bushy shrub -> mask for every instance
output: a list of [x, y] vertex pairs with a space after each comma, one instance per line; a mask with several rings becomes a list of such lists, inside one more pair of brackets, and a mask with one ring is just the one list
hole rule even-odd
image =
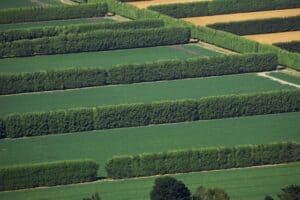
[[199, 16], [203, 16], [223, 14], [236, 13], [257, 11], [270, 10], [293, 8], [300, 7], [299, 1], [295, 0], [266, 0], [262, 1], [258, 0], [218, 0], [216, 1], [211, 1], [183, 3], [170, 4], [162, 5], [150, 6], [149, 9], [155, 11], [177, 18], [194, 17]]
[[212, 76], [264, 71], [275, 70], [278, 64], [277, 58], [276, 54], [254, 54], [230, 55], [208, 58], [197, 58], [182, 60], [172, 60], [158, 61], [150, 63], [134, 64], [128, 64], [116, 66], [106, 70], [94, 68], [72, 69], [54, 71], [13, 74], [6, 74], [0, 75], [0, 94], [4, 94], [28, 92], [75, 88], [116, 84], [135, 83], [140, 82], [164, 80], [170, 80], [188, 78]]
[[0, 168], [0, 191], [9, 190], [13, 190], [26, 188], [30, 188], [42, 186], [47, 186], [62, 185], [74, 183], [78, 183], [92, 181], [96, 179], [98, 169], [98, 165], [94, 161], [88, 160], [76, 160], [74, 161], [66, 161], [52, 162], [36, 164], [30, 164], [11, 167]]
[[292, 52], [300, 53], [300, 41], [290, 41], [292, 42], [276, 43], [272, 45], [274, 45], [286, 50]]
[[230, 200], [230, 198], [228, 194], [226, 193], [224, 189], [220, 188], [211, 188], [207, 189], [201, 186], [197, 188], [196, 192], [192, 195], [191, 200]]
[[24, 22], [45, 21], [49, 20], [70, 19], [77, 18], [96, 17], [105, 16], [108, 10], [108, 6], [104, 3], [99, 3], [95, 4], [86, 4], [71, 6], [60, 6], [38, 7], [17, 8], [3, 9], [0, 10], [0, 24], [11, 23]]
[[167, 177], [160, 177], [155, 179], [155, 182], [152, 190], [150, 193], [150, 199], [153, 200], [190, 200], [190, 192], [189, 190], [182, 181], [178, 181], [176, 178], [165, 176]]
[[295, 17], [275, 18], [267, 19], [251, 20], [247, 21], [233, 22], [221, 23], [211, 24], [207, 26], [209, 27], [220, 30], [233, 33], [239, 35], [251, 35], [256, 34], [273, 33], [277, 32], [294, 31], [300, 30], [300, 16]]
[[21, 40], [10, 42], [0, 44], [0, 57], [30, 56], [40, 54], [52, 54], [71, 53], [93, 51], [120, 49], [166, 45], [187, 43], [190, 38], [190, 29], [183, 27], [160, 27], [162, 28], [141, 29], [133, 30], [135, 29], [123, 30], [98, 30], [98, 31], [76, 34], [61, 35], [47, 38], [47, 37], [28, 40]]
[[56, 36], [60, 34], [68, 34], [72, 33], [75, 34], [88, 32], [97, 30], [106, 29], [110, 29], [114, 30], [121, 29], [134, 29], [155, 28], [164, 27], [164, 21], [157, 19], [143, 19], [139, 20], [120, 22], [104, 22], [94, 23], [80, 24], [61, 26], [54, 26], [38, 27], [30, 28], [12, 29], [0, 31], [0, 42], [10, 42], [15, 40], [28, 39], [32, 39], [36, 38]]
[[122, 178], [167, 174], [193, 172], [207, 170], [222, 169], [239, 167], [243, 167], [291, 162], [299, 161], [300, 159], [299, 154], [300, 144], [296, 143], [273, 143], [275, 144], [254, 145], [230, 147], [210, 148], [195, 150], [186, 150], [170, 152], [146, 154], [131, 156], [123, 156], [115, 157], [108, 161], [105, 166], [108, 177], [113, 178]]
[[300, 185], [289, 185], [289, 186], [282, 188], [282, 190], [281, 194], [278, 195], [278, 198], [281, 200], [296, 200], [300, 199]]

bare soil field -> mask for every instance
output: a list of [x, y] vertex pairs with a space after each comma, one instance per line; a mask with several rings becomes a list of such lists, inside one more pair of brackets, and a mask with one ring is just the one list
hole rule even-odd
[[129, 2], [128, 4], [134, 5], [135, 6], [139, 8], [145, 8], [150, 6], [159, 5], [167, 4], [180, 3], [194, 2], [199, 1], [208, 1], [206, 0], [149, 0], [145, 1], [141, 1]]
[[294, 9], [285, 9], [281, 10], [263, 11], [254, 12], [240, 13], [230, 14], [220, 15], [208, 16], [185, 18], [181, 18], [185, 21], [187, 21], [197, 25], [202, 25], [204, 26], [209, 24], [220, 23], [238, 21], [243, 21], [259, 19], [277, 18], [282, 17], [289, 17], [296, 16], [300, 15], [300, 8], [296, 8]]
[[266, 44], [270, 44], [282, 42], [296, 41], [300, 41], [300, 31], [293, 31], [289, 32], [281, 32], [277, 33], [265, 34], [251, 35], [243, 36], [249, 39], [255, 40], [255, 41]]

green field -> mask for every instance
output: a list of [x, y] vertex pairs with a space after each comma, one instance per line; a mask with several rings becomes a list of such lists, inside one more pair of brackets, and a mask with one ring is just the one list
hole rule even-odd
[[39, 0], [35, 1], [29, 0], [0, 0], [0, 9], [9, 8], [26, 7], [42, 6], [57, 5], [61, 5], [61, 4], [60, 0]]
[[[291, 184], [300, 184], [300, 162], [284, 165], [263, 167], [261, 168], [249, 168], [230, 170], [224, 170], [208, 172], [192, 173], [176, 175], [174, 177], [184, 182], [193, 193], [198, 186], [202, 185], [206, 187], [223, 187], [229, 195], [231, 200], [262, 200], [267, 194], [276, 197], [282, 187]], [[79, 184], [77, 185], [35, 189], [16, 192], [4, 192], [0, 193], [0, 199], [5, 200], [36, 200], [40, 199], [47, 200], [53, 199], [60, 200], [81, 200], [82, 198], [89, 197], [95, 192], [99, 192], [103, 200], [149, 200], [149, 194], [153, 185], [155, 178], [151, 177], [149, 178], [145, 178], [125, 180], [97, 182], [88, 184]]]
[[43, 27], [50, 26], [63, 26], [67, 25], [84, 24], [89, 23], [89, 24], [93, 23], [106, 22], [114, 22], [113, 18], [107, 17], [100, 17], [98, 18], [83, 18], [77, 19], [57, 20], [46, 21], [32, 22], [20, 23], [4, 24], [0, 24], [0, 31], [2, 31], [12, 29], [31, 28]]
[[292, 89], [293, 87], [281, 84], [266, 78], [260, 77], [255, 74], [243, 74], [239, 75], [230, 75], [217, 77], [213, 77], [189, 79], [169, 81], [153, 82], [123, 85], [106, 86], [71, 90], [36, 93], [32, 93], [16, 95], [0, 96], [0, 117], [11, 113], [18, 112], [49, 111], [61, 109], [66, 109], [80, 107], [90, 107], [94, 106], [146, 102], [183, 99], [198, 99], [202, 97], [231, 94], [250, 93], [286, 89]]
[[273, 77], [278, 78], [285, 81], [296, 84], [300, 85], [300, 76], [294, 76], [281, 72], [272, 72], [267, 74]]
[[187, 149], [216, 146], [231, 146], [247, 144], [260, 144], [283, 141], [296, 141], [300, 142], [300, 126], [299, 122], [300, 118], [300, 112], [296, 113], [289, 113], [257, 116], [222, 119], [173, 124], [107, 130], [44, 136], [38, 137], [32, 137], [24, 139], [10, 139], [0, 140], [0, 166], [5, 166], [17, 164], [32, 163], [61, 160], [84, 159], [89, 158], [97, 161], [100, 165], [99, 176], [105, 176], [104, 163], [109, 159], [116, 155], [128, 155], [144, 153], [159, 152], [180, 149]]
[[[196, 57], [207, 57], [221, 55], [221, 54], [197, 45], [178, 45], [174, 46], [166, 46], [143, 48], [119, 50], [81, 53], [40, 56], [17, 58], [0, 59], [0, 73], [29, 72], [68, 68], [72, 67], [81, 68], [91, 67], [104, 68], [108, 68], [118, 64], [141, 63], [160, 60], [173, 59], [182, 59]], [[178, 46], [182, 48], [179, 49], [173, 48]]]

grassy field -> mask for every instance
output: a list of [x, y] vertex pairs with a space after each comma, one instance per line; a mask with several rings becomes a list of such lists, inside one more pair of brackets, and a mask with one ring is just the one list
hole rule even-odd
[[273, 77], [278, 78], [285, 81], [296, 84], [300, 85], [300, 76], [293, 76], [286, 73], [278, 72], [272, 72], [267, 74]]
[[196, 57], [207, 57], [221, 55], [220, 53], [202, 47], [198, 45], [176, 45], [174, 46], [166, 46], [143, 48], [119, 50], [81, 53], [40, 56], [17, 58], [0, 59], [0, 73], [28, 72], [41, 71], [74, 67], [81, 68], [91, 67], [108, 68], [118, 64], [139, 63], [169, 59], [182, 59]]
[[[208, 172], [192, 173], [175, 175], [176, 178], [183, 181], [193, 193], [198, 186], [202, 185], [206, 187], [222, 187], [228, 192], [231, 200], [261, 200], [268, 194], [274, 197], [279, 193], [281, 188], [290, 184], [300, 184], [300, 162], [291, 164], [276, 166], [271, 166], [259, 168], [247, 168], [231, 170], [224, 170]], [[27, 190], [16, 192], [4, 192], [0, 193], [0, 199], [5, 200], [35, 200], [39, 199], [48, 200], [52, 199], [67, 200], [81, 200], [82, 198], [89, 197], [95, 192], [99, 192], [103, 200], [149, 200], [149, 194], [154, 183], [154, 177], [146, 178], [114, 181], [98, 182], [87, 184], [81, 184], [77, 185]]]
[[80, 107], [88, 107], [104, 105], [108, 105], [130, 103], [136, 103], [168, 100], [187, 99], [196, 99], [207, 96], [213, 96], [231, 94], [250, 93], [293, 88], [290, 86], [284, 85], [263, 77], [259, 77], [255, 74], [243, 74], [239, 75], [232, 75], [217, 77], [200, 78], [180, 80], [155, 82], [121, 85], [87, 88], [63, 91], [57, 91], [16, 95], [0, 96], [0, 116], [16, 112], [50, 111], [51, 110], [64, 109]]
[[4, 24], [0, 24], [0, 31], [2, 31], [12, 29], [31, 28], [45, 27], [48, 26], [63, 26], [67, 25], [84, 24], [89, 23], [89, 24], [93, 23], [106, 22], [112, 22], [116, 21], [112, 18], [110, 17], [101, 17], [97, 18], [81, 18], [77, 19], [57, 20], [46, 21], [32, 22], [20, 23]]
[[37, 1], [29, 0], [1, 0], [0, 3], [0, 7], [1, 9], [8, 8], [26, 7], [41, 6], [57, 5], [61, 5], [62, 3], [61, 4], [60, 0], [35, 0]]
[[97, 161], [100, 165], [99, 176], [105, 176], [104, 163], [109, 159], [117, 155], [128, 155], [144, 153], [157, 152], [180, 149], [187, 149], [216, 146], [231, 146], [247, 144], [259, 144], [283, 141], [296, 141], [300, 142], [300, 137], [299, 133], [300, 127], [300, 112], [296, 113], [288, 113], [268, 115], [201, 121], [185, 123], [159, 125], [151, 126], [86, 132], [26, 138], [27, 139], [10, 139], [0, 140], [0, 167], [18, 164], [43, 162], [61, 160], [84, 159], [89, 158]]
[[271, 18], [290, 17], [294, 16], [298, 16], [300, 12], [300, 8], [295, 8], [293, 9], [274, 10], [266, 11], [248, 12], [244, 13], [224, 14], [220, 15], [206, 16], [197, 17], [183, 18], [184, 21], [187, 21], [193, 23], [197, 25], [202, 25], [202, 26], [210, 24], [219, 23], [234, 22], [252, 20], [266, 19]]

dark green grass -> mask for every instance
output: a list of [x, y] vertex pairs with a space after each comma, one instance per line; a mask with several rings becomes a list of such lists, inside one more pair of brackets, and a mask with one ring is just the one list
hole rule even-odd
[[83, 18], [77, 19], [57, 20], [46, 21], [32, 22], [20, 23], [4, 24], [0, 24], [0, 31], [2, 31], [12, 29], [29, 28], [33, 28], [49, 26], [61, 26], [70, 25], [92, 23], [107, 22], [111, 22], [115, 21], [111, 18], [107, 17], [103, 18], [104, 17], [100, 17], [98, 18]]
[[42, 3], [37, 3], [33, 2], [30, 0], [0, 0], [0, 9], [11, 8], [25, 7], [29, 7], [51, 5], [61, 5], [61, 4], [60, 0], [40, 0], [38, 1]]
[[[276, 197], [282, 187], [292, 184], [300, 184], [300, 163], [292, 163], [292, 164], [276, 166], [271, 166], [259, 168], [247, 168], [231, 170], [225, 170], [209, 172], [182, 174], [174, 176], [176, 178], [183, 181], [193, 193], [198, 186], [202, 185], [206, 187], [222, 187], [228, 192], [231, 200], [262, 200], [267, 194]], [[150, 178], [146, 178], [114, 181], [98, 182], [87, 184], [80, 184], [76, 185], [28, 190], [16, 192], [4, 192], [0, 193], [0, 199], [5, 200], [36, 200], [40, 199], [47, 200], [80, 200], [84, 198], [89, 197], [95, 192], [99, 192], [103, 200], [149, 200], [149, 194], [152, 188], [155, 178], [151, 176]]]
[[273, 77], [278, 78], [285, 81], [296, 84], [300, 85], [300, 76], [296, 77], [298, 76], [294, 76], [281, 72], [272, 72], [268, 74], [271, 75]]
[[284, 85], [263, 77], [259, 77], [255, 74], [242, 74], [240, 75], [231, 75], [218, 77], [214, 77], [190, 79], [167, 81], [143, 83], [124, 85], [107, 86], [60, 91], [24, 94], [18, 95], [0, 96], [0, 116], [6, 115], [11, 113], [18, 112], [48, 111], [62, 109], [66, 109], [80, 107], [90, 107], [94, 106], [145, 102], [147, 103], [155, 101], [189, 99], [198, 99], [202, 97], [233, 94], [248, 93], [261, 92], [284, 89], [289, 89], [293, 87]]
[[109, 159], [117, 155], [129, 155], [145, 153], [158, 152], [180, 149], [188, 149], [215, 146], [231, 146], [249, 144], [260, 144], [283, 141], [300, 141], [300, 124], [298, 123], [300, 119], [300, 112], [296, 113], [289, 113], [224, 119], [201, 121], [185, 123], [171, 124], [142, 127], [107, 130], [65, 134], [61, 135], [53, 135], [20, 139], [8, 139], [0, 140], [0, 166], [5, 166], [18, 164], [43, 162], [60, 160], [79, 159], [84, 159], [88, 158], [96, 160], [100, 164], [99, 176], [105, 176], [104, 163]]
[[[73, 67], [80, 68], [92, 67], [103, 68], [109, 68], [117, 64], [140, 63], [155, 61], [159, 60], [174, 59], [182, 59], [196, 57], [205, 57], [221, 55], [220, 53], [198, 46], [194, 45], [181, 45], [182, 49], [178, 49], [172, 48], [175, 46], [165, 46], [144, 48], [120, 50], [108, 51], [78, 53], [74, 54], [65, 54], [55, 55], [39, 56], [18, 58], [14, 58], [0, 59], [0, 73], [28, 72], [52, 70], [55, 69], [61, 69]], [[185, 51], [185, 48], [189, 48], [192, 47], [192, 52], [189, 51]]]

